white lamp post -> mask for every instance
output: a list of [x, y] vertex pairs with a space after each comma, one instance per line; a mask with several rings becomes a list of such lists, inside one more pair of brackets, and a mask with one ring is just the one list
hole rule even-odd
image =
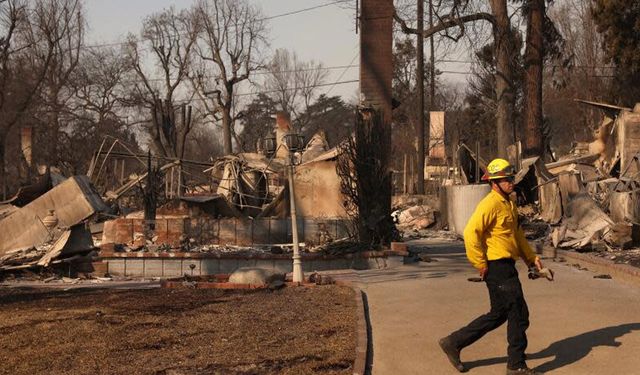
[[295, 164], [294, 153], [303, 149], [303, 141], [302, 136], [291, 132], [285, 135], [285, 142], [288, 148], [289, 164], [288, 172], [289, 176], [290, 209], [292, 225], [293, 253], [293, 266], [292, 281], [300, 283], [304, 280], [299, 244], [295, 198], [294, 176], [295, 174]]
[[[285, 143], [288, 149], [288, 163], [287, 168], [289, 185], [290, 207], [290, 211], [292, 226], [293, 254], [293, 264], [292, 281], [295, 283], [302, 283], [304, 279], [299, 244], [295, 198], [295, 188], [294, 184], [295, 166], [296, 162], [294, 157], [294, 153], [303, 149], [304, 145], [304, 141], [303, 137], [295, 133], [291, 132], [284, 136]], [[275, 138], [271, 137], [266, 137], [264, 144], [266, 153], [270, 157], [276, 153]]]

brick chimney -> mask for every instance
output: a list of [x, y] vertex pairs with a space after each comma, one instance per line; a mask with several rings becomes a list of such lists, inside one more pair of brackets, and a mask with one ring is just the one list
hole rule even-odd
[[392, 31], [394, 7], [393, 0], [361, 0], [360, 31], [360, 104], [384, 110], [386, 123], [390, 125], [392, 108], [391, 101], [393, 65], [392, 50]]
[[32, 149], [33, 137], [33, 128], [30, 126], [24, 126], [20, 128], [21, 142], [21, 148], [23, 155], [28, 167], [32, 167], [32, 153], [33, 147]]
[[275, 116], [276, 120], [275, 130], [277, 150], [276, 155], [277, 158], [283, 158], [287, 157], [288, 153], [288, 149], [284, 141], [284, 137], [291, 130], [291, 126], [289, 114], [283, 111], [278, 111]]

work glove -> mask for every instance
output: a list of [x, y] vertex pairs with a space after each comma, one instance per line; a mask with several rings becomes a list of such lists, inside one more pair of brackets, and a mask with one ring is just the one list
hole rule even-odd
[[536, 279], [541, 278], [545, 278], [550, 281], [554, 281], [554, 273], [551, 269], [547, 268], [543, 268], [539, 269], [535, 266], [530, 266], [528, 269], [528, 278], [533, 280]]

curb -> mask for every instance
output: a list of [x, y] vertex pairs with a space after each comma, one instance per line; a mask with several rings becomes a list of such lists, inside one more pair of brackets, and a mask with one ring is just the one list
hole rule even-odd
[[356, 311], [357, 316], [355, 357], [352, 374], [355, 375], [364, 375], [369, 374], [367, 371], [368, 358], [369, 354], [369, 347], [370, 341], [366, 307], [366, 296], [360, 288], [354, 285], [352, 280], [334, 280], [335, 285], [349, 287], [353, 289], [355, 293]]
[[353, 368], [353, 375], [365, 375], [366, 371], [368, 346], [368, 337], [366, 316], [363, 291], [358, 288], [352, 286], [355, 293], [356, 307], [357, 311], [356, 348], [355, 358]]
[[599, 273], [606, 273], [612, 276], [612, 278], [636, 284], [640, 284], [640, 268], [625, 264], [615, 263], [614, 261], [595, 256], [587, 253], [580, 253], [572, 251], [562, 250], [558, 249], [556, 259], [560, 256], [564, 257], [567, 260], [577, 261], [589, 266], [589, 270]]

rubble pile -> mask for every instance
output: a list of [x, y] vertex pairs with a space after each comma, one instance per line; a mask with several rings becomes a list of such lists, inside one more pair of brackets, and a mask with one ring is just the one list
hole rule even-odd
[[50, 251], [53, 246], [54, 241], [49, 241], [49, 242], [28, 248], [16, 249], [6, 252], [0, 259], [0, 269], [12, 269], [21, 266], [27, 267], [35, 264], [46, 254]]
[[346, 237], [315, 246], [309, 246], [306, 250], [312, 253], [322, 253], [330, 255], [336, 255], [347, 254], [357, 252], [363, 250], [367, 250], [368, 248], [362, 244], [349, 237]]
[[200, 253], [217, 254], [227, 254], [231, 253], [241, 255], [251, 255], [275, 253], [276, 254], [292, 251], [285, 246], [274, 246], [270, 245], [254, 246], [217, 245], [209, 244], [190, 246], [183, 246], [178, 248], [174, 248], [165, 243], [157, 245], [149, 242], [149, 244], [137, 247], [130, 247], [124, 244], [117, 244], [114, 248], [114, 252], [139, 253], [159, 253], [164, 252], [168, 253], [175, 252]]
[[620, 249], [609, 248], [605, 251], [596, 252], [596, 255], [601, 257], [612, 261], [615, 263], [619, 263], [628, 264], [636, 267], [640, 267], [640, 249], [637, 248], [633, 249]]
[[[536, 205], [520, 208], [520, 213], [525, 219], [523, 223], [528, 238], [549, 241], [554, 247], [574, 249], [580, 251], [598, 251], [612, 253], [640, 245], [640, 136], [640, 103], [633, 110], [621, 108], [618, 114], [612, 119], [606, 117], [596, 135], [596, 140], [553, 163], [544, 163], [538, 157], [522, 160], [522, 168], [516, 177], [516, 183], [525, 191], [538, 190]], [[605, 107], [611, 115], [611, 106], [597, 103], [587, 104]]]
[[392, 204], [393, 209], [392, 216], [397, 228], [404, 239], [414, 238], [432, 235], [433, 230], [438, 229], [440, 214], [439, 209], [440, 205], [438, 197], [426, 195], [406, 195], [393, 197]]
[[397, 226], [400, 230], [413, 229], [419, 230], [428, 228], [435, 223], [435, 217], [434, 210], [430, 206], [424, 205], [420, 205], [405, 209], [398, 214], [398, 221]]
[[[89, 231], [86, 226], [89, 220], [99, 213], [108, 210], [86, 176], [75, 176], [61, 182], [48, 190], [23, 189], [9, 202], [22, 205], [13, 207], [10, 212], [0, 219], [0, 270], [11, 270], [38, 267], [46, 267], [53, 264], [82, 258], [90, 254], [95, 248]], [[25, 192], [29, 192], [28, 197]]]
[[440, 230], [425, 229], [421, 230], [414, 230], [403, 232], [403, 237], [405, 240], [418, 239], [416, 238], [437, 240], [445, 242], [451, 242], [458, 241], [462, 238], [456, 233], [451, 231], [445, 230]]

